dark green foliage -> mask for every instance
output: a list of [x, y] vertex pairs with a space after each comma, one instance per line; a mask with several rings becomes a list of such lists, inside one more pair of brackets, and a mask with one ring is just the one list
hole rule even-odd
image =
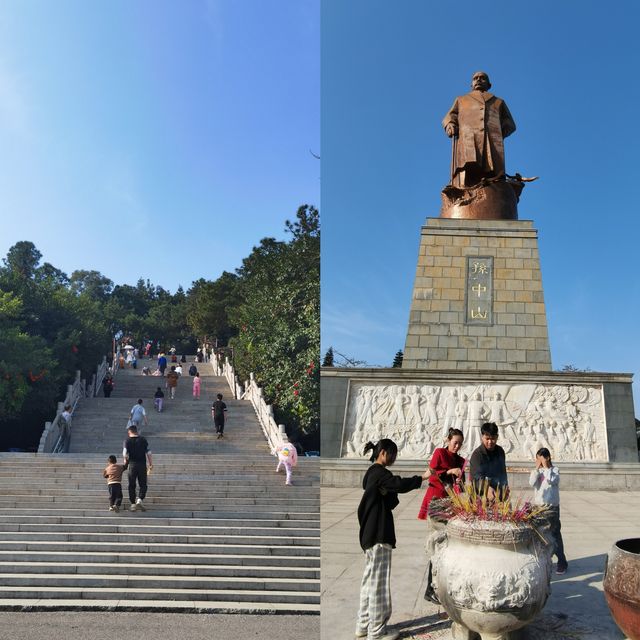
[[239, 301], [238, 290], [238, 276], [225, 271], [215, 282], [200, 279], [193, 283], [187, 295], [186, 311], [189, 325], [193, 333], [203, 341], [207, 340], [213, 344], [227, 345], [230, 338], [237, 334], [237, 329], [231, 325], [228, 316], [228, 310], [236, 306]]
[[30, 241], [17, 242], [9, 251], [0, 270], [0, 450], [9, 446], [35, 448], [45, 421], [53, 418], [56, 406], [79, 368], [84, 379], [89, 380], [104, 355], [111, 356], [114, 335], [122, 334], [135, 346], [142, 347], [147, 339], [165, 350], [174, 345], [179, 352], [194, 353], [197, 345], [204, 341], [221, 346], [232, 345], [237, 370], [244, 380], [252, 371], [264, 389], [267, 400], [275, 404], [276, 418], [287, 425], [298, 440], [310, 439], [315, 449], [319, 424], [319, 277], [320, 242], [318, 210], [304, 206], [298, 209], [295, 221], [285, 223], [290, 239], [285, 242], [266, 237], [247, 257], [235, 274], [224, 272], [216, 281], [197, 280], [186, 293], [180, 286], [175, 294], [141, 279], [134, 285], [117, 285], [97, 271], [79, 269], [68, 276], [47, 262], [40, 266], [41, 254]]
[[403, 357], [403, 351], [399, 350], [395, 355], [392, 366], [392, 368], [400, 368], [402, 367]]
[[329, 347], [324, 357], [322, 364], [323, 367], [333, 367], [334, 365], [334, 355], [333, 348]]
[[232, 340], [236, 368], [243, 379], [254, 371], [268, 401], [275, 404], [277, 417], [300, 435], [318, 434], [319, 424], [319, 297], [320, 235], [318, 211], [309, 205], [298, 208], [296, 221], [286, 223], [287, 230], [292, 236], [289, 242], [280, 242], [270, 238], [263, 239], [238, 270], [239, 281], [236, 289], [241, 303], [229, 311], [231, 321], [238, 331], [238, 335]]

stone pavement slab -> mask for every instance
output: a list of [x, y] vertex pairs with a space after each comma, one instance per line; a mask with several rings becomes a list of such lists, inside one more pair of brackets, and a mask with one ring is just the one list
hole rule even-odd
[[141, 613], [48, 611], [44, 612], [0, 612], [0, 640], [86, 640], [90, 638], [108, 638], [112, 640], [209, 640], [214, 638], [218, 640], [320, 640], [318, 616], [240, 615]]
[[[640, 492], [566, 491], [561, 493], [561, 518], [564, 543], [569, 565], [569, 571], [563, 576], [553, 575], [551, 595], [541, 615], [527, 628], [530, 640], [621, 640], [625, 638], [611, 617], [603, 594], [602, 581], [607, 552], [617, 540], [640, 536]], [[364, 559], [358, 540], [357, 507], [362, 493], [361, 489], [323, 487], [321, 491], [321, 553], [322, 575], [321, 604], [321, 637], [325, 640], [341, 640], [353, 638]], [[426, 524], [416, 518], [425, 490], [421, 490], [400, 496], [400, 504], [394, 511], [396, 525], [397, 547], [393, 553], [391, 590], [393, 601], [392, 627], [403, 632], [402, 638], [420, 640], [450, 638], [450, 622], [442, 609], [424, 600], [426, 559], [424, 549]]]

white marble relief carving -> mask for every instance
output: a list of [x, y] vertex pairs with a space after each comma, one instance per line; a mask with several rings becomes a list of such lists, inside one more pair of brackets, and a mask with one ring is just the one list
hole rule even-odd
[[439, 385], [435, 384], [374, 384], [354, 383], [351, 389], [346, 419], [342, 455], [346, 457], [360, 457], [365, 443], [387, 437], [397, 442], [399, 449], [399, 458], [420, 459], [430, 456], [436, 447], [442, 446], [449, 428], [460, 428], [466, 436], [462, 454], [467, 455], [480, 444], [480, 427], [485, 421], [494, 422], [500, 426], [499, 444], [504, 448], [509, 460], [531, 461], [539, 447], [549, 448], [555, 461], [607, 461], [606, 429], [601, 386], [522, 384]]

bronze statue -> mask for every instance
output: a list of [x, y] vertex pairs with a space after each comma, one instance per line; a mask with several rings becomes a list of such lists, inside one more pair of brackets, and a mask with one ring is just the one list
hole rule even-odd
[[516, 125], [505, 102], [487, 91], [491, 86], [487, 72], [479, 71], [472, 76], [472, 91], [465, 95], [457, 97], [452, 107], [443, 119], [443, 126], [447, 135], [454, 138], [451, 184], [458, 187], [472, 187], [478, 184], [484, 179], [501, 178], [505, 173], [504, 144], [503, 140], [515, 131]]
[[512, 176], [505, 173], [504, 139], [515, 131], [516, 125], [505, 102], [487, 91], [491, 86], [487, 72], [479, 71], [472, 76], [472, 91], [465, 95], [457, 97], [452, 107], [443, 120], [443, 126], [447, 135], [453, 139], [450, 183], [442, 191], [441, 217], [450, 218], [514, 220], [518, 218], [517, 204], [525, 183], [538, 178], [524, 178], [518, 173]]

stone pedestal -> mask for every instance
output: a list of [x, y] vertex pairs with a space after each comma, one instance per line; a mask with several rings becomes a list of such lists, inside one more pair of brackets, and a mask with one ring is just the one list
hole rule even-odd
[[486, 421], [496, 422], [500, 430], [499, 444], [506, 450], [508, 464], [529, 469], [536, 452], [542, 446], [551, 449], [553, 462], [583, 465], [601, 465], [611, 463], [638, 463], [631, 374], [590, 372], [557, 372], [531, 373], [510, 371], [480, 372], [387, 369], [323, 368], [321, 377], [322, 457], [361, 460], [364, 443], [386, 437], [398, 443], [398, 460], [428, 460], [435, 448], [443, 445], [449, 427], [460, 428], [465, 435], [464, 456], [479, 443], [480, 425]]
[[423, 227], [402, 368], [412, 369], [542, 372], [552, 371], [536, 233], [530, 220], [476, 220], [429, 218]]

